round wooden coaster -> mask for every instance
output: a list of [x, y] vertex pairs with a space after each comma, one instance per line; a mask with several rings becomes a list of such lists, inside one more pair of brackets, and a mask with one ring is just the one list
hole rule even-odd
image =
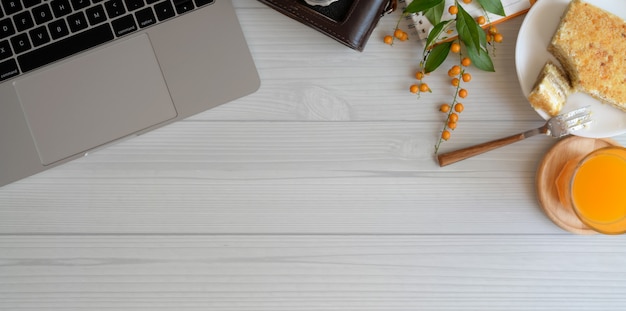
[[558, 226], [567, 231], [577, 234], [582, 234], [589, 235], [598, 233], [582, 223], [575, 214], [571, 207], [565, 207], [560, 203], [556, 186], [555, 181], [561, 170], [568, 160], [581, 157], [597, 149], [610, 146], [618, 146], [619, 144], [614, 140], [606, 138], [596, 139], [573, 136], [570, 136], [556, 143], [544, 157], [538, 168], [536, 181], [538, 200], [546, 215]]

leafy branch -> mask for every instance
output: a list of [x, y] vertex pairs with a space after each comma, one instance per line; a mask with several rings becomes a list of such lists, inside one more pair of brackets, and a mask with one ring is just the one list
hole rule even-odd
[[[438, 68], [448, 56], [448, 52], [442, 48], [436, 48], [440, 45], [449, 42], [445, 36], [446, 32], [453, 23], [455, 26], [460, 40], [464, 45], [475, 67], [485, 71], [495, 71], [492, 61], [487, 49], [488, 45], [487, 35], [477, 21], [455, 0], [455, 6], [458, 10], [454, 19], [446, 20], [441, 20], [445, 7], [445, 0], [414, 0], [403, 10], [403, 15], [422, 13], [435, 26], [430, 32], [425, 44], [423, 65], [426, 73], [432, 72]], [[476, 0], [485, 11], [504, 16], [504, 10], [500, 0]], [[429, 63], [428, 58], [434, 58]]]
[[[468, 83], [472, 77], [466, 69], [472, 64], [480, 70], [491, 72], [495, 71], [490, 52], [490, 46], [495, 52], [495, 47], [492, 43], [502, 42], [502, 36], [492, 24], [488, 23], [488, 29], [484, 30], [481, 24], [485, 24], [488, 18], [487, 12], [502, 16], [506, 16], [501, 0], [475, 0], [487, 17], [481, 16], [474, 19], [457, 0], [447, 10], [454, 18], [443, 20], [446, 7], [446, 0], [413, 0], [404, 10], [401, 19], [411, 14], [423, 14], [433, 26], [426, 39], [420, 63], [420, 70], [415, 74], [419, 84], [411, 84], [410, 91], [419, 95], [423, 92], [432, 92], [427, 84], [423, 82], [423, 78], [440, 67], [452, 52], [459, 55], [459, 65], [454, 65], [447, 73], [452, 78], [451, 83], [456, 89], [451, 104], [440, 104], [440, 111], [447, 113], [446, 118], [440, 138], [435, 147], [436, 154], [441, 143], [450, 138], [450, 131], [455, 129], [459, 114], [465, 107], [457, 100], [467, 97], [467, 90], [461, 87], [462, 82]], [[398, 28], [398, 23], [395, 30], [394, 36], [386, 36], [384, 40], [387, 44], [392, 44], [395, 37], [404, 42], [409, 36]], [[457, 30], [458, 38], [450, 38], [453, 28]], [[473, 0], [462, 0], [466, 5]]]

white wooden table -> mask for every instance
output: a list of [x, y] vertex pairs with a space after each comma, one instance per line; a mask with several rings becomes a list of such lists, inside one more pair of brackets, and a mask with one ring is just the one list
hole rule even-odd
[[[257, 93], [0, 189], [0, 310], [559, 310], [626, 310], [626, 236], [576, 236], [559, 229], [542, 212], [536, 200], [534, 180], [538, 162], [556, 140], [540, 136], [441, 169], [432, 155], [444, 117], [436, 108], [453, 94], [444, 69], [428, 78], [434, 92], [418, 100], [408, 92], [423, 47], [415, 40], [388, 47], [381, 38], [392, 31], [398, 15], [383, 18], [363, 53], [356, 52], [252, 0], [235, 0], [235, 4], [263, 83]], [[441, 146], [445, 152], [542, 125], [542, 120], [529, 106], [519, 88], [514, 67], [515, 38], [523, 17], [498, 26], [505, 38], [494, 59], [497, 73], [483, 73], [474, 68], [464, 111], [452, 139]], [[626, 135], [614, 138], [626, 145]]]

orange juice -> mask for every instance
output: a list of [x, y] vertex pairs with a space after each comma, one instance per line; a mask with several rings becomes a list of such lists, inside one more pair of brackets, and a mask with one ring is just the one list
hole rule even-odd
[[619, 147], [609, 147], [596, 150], [581, 160], [575, 170], [570, 183], [570, 199], [575, 212], [585, 224], [597, 231], [611, 234], [622, 233], [626, 231], [626, 149]]

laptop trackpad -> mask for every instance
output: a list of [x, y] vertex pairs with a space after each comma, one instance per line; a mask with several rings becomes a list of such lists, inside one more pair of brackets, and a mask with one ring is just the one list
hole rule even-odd
[[146, 34], [79, 57], [70, 61], [17, 81], [15, 86], [42, 163], [47, 165], [76, 154], [81, 153], [175, 117], [177, 114], [168, 91], [151, 44]]

